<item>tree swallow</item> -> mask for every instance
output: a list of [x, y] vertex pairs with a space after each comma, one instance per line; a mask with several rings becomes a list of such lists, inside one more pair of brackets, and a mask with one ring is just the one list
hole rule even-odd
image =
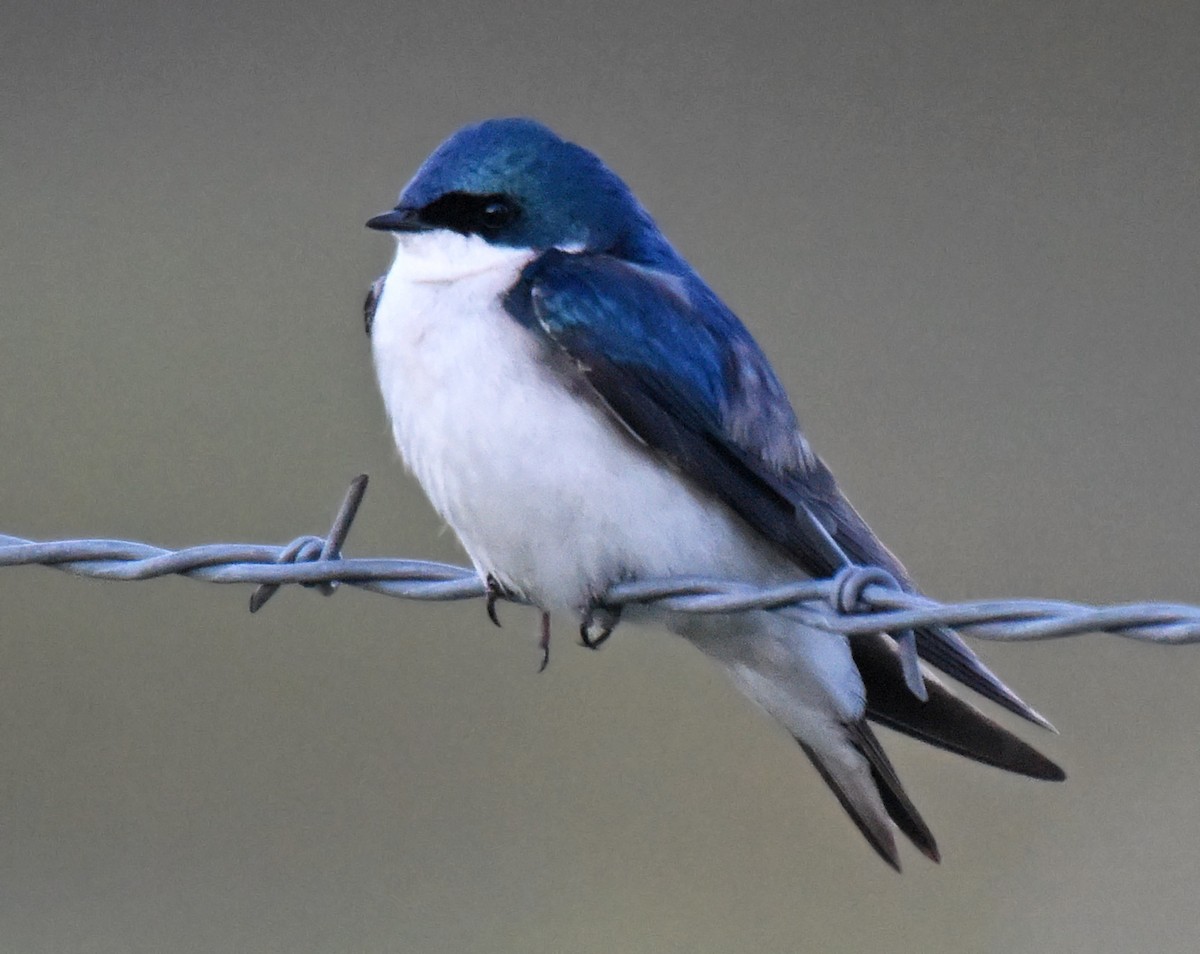
[[[597, 605], [617, 581], [683, 576], [735, 579], [762, 586], [831, 575], [847, 564], [882, 567], [905, 589], [915, 590], [910, 577], [845, 498], [804, 437], [783, 387], [746, 328], [673, 247], [629, 189], [597, 156], [528, 118], [492, 119], [457, 131], [424, 162], [393, 208], [366, 223], [396, 237], [396, 258], [367, 299], [366, 316], [378, 379], [399, 450], [439, 514], [454, 530], [491, 592], [520, 596], [547, 613], [581, 620], [583, 636], [615, 624]], [[936, 862], [939, 849], [868, 723], [873, 721], [977, 761], [1040, 779], [1063, 779], [1060, 767], [950, 691], [929, 671], [914, 677], [890, 634], [848, 638], [804, 623], [784, 609], [713, 616], [630, 608], [627, 615], [664, 624], [720, 664], [739, 688], [789, 731], [875, 851], [899, 870], [894, 827]], [[978, 693], [1037, 724], [1050, 725], [994, 676], [955, 633], [937, 628], [915, 632], [915, 649], [924, 660]]]

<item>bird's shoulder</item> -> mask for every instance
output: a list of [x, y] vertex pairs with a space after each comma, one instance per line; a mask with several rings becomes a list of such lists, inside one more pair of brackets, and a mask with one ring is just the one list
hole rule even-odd
[[816, 460], [804, 438], [784, 389], [762, 352], [740, 320], [690, 271], [668, 270], [603, 254], [573, 254], [551, 250], [529, 263], [505, 303], [510, 313], [590, 368], [601, 363], [621, 368], [622, 375], [639, 381], [642, 387], [657, 394], [673, 413], [762, 458], [764, 464], [782, 472], [813, 467]]

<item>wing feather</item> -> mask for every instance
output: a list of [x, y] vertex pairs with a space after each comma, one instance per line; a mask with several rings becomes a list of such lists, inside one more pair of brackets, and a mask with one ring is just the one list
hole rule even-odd
[[[668, 274], [607, 255], [549, 250], [529, 264], [505, 299], [507, 311], [566, 358], [614, 418], [690, 481], [724, 503], [814, 579], [830, 576], [848, 563], [882, 566], [906, 589], [916, 590], [902, 564], [879, 540], [840, 491], [830, 471], [807, 445], [782, 385], [744, 326], [694, 274]], [[916, 633], [920, 656], [967, 686], [1017, 714], [1044, 727], [1050, 724], [999, 680], [952, 630], [932, 627]], [[892, 686], [885, 684], [875, 689], [877, 698], [888, 698]], [[885, 670], [868, 666], [881, 679]]]

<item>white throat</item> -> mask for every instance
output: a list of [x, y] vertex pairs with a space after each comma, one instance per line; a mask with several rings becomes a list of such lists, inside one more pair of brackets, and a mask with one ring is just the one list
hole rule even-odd
[[397, 254], [389, 274], [389, 281], [393, 280], [421, 284], [439, 284], [450, 283], [500, 269], [510, 272], [518, 269], [533, 257], [533, 250], [492, 245], [478, 235], [463, 235], [443, 228], [435, 231], [410, 233], [396, 232]]

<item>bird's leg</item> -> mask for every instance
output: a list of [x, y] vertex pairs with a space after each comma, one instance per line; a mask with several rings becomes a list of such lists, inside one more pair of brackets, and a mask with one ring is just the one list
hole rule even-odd
[[493, 574], [489, 573], [485, 577], [486, 595], [486, 612], [488, 617], [496, 627], [501, 627], [496, 608], [496, 604], [499, 599], [508, 597], [506, 591]]
[[[594, 605], [587, 608], [582, 617], [579, 631], [582, 644], [591, 650], [597, 650], [612, 634], [619, 622], [621, 613], [620, 607], [613, 609], [598, 605]], [[593, 636], [592, 632], [593, 626], [598, 629], [597, 635]]]
[[544, 672], [548, 665], [551, 633], [549, 613], [542, 612], [540, 620], [540, 630], [539, 647], [542, 652], [542, 657], [538, 672]]

